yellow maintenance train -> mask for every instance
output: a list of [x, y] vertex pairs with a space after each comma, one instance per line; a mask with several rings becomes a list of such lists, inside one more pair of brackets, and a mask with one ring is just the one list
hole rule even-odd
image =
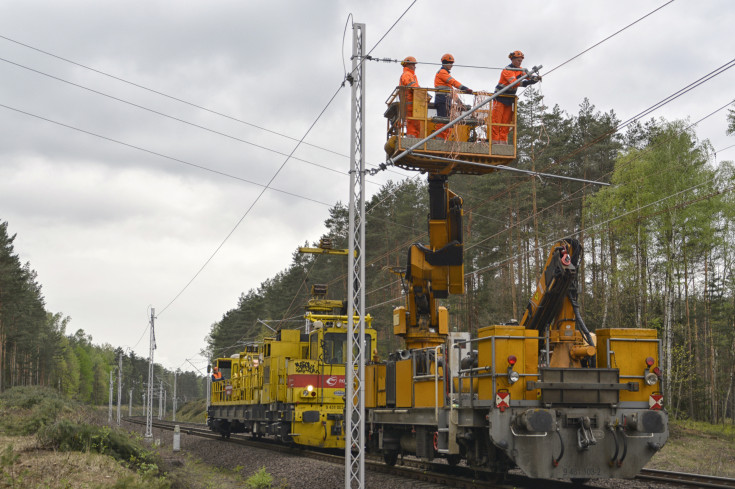
[[[405, 269], [398, 271], [404, 286], [405, 305], [393, 309], [393, 332], [404, 340], [405, 347], [381, 362], [376, 356], [376, 331], [366, 328], [367, 350], [374, 353], [364, 373], [367, 448], [393, 465], [402, 454], [426, 459], [445, 458], [452, 465], [462, 462], [479, 470], [504, 473], [516, 466], [533, 478], [581, 479], [634, 477], [668, 439], [668, 417], [663, 407], [660, 342], [654, 330], [619, 327], [590, 331], [584, 322], [577, 300], [582, 247], [575, 239], [561, 239], [551, 249], [522, 320], [482, 327], [474, 338], [467, 332], [449, 332], [449, 315], [439, 300], [464, 292], [462, 199], [448, 188], [451, 174], [485, 174], [515, 159], [515, 115], [509, 126], [511, 144], [488, 143], [492, 122], [481, 110], [459, 123], [446, 140], [422, 139], [451, 121], [433, 116], [426, 89], [413, 89], [413, 110], [407, 115], [404, 88], [398, 88], [388, 100], [388, 141], [385, 148], [394, 165], [429, 173], [429, 243], [410, 245]], [[213, 382], [208, 424], [226, 437], [233, 432], [271, 435], [285, 442], [309, 446], [344, 449], [345, 373], [348, 313], [340, 301], [328, 301], [317, 293], [307, 309], [305, 330], [283, 330], [231, 358], [215, 360], [225, 379]], [[406, 122], [419, 120], [420, 136], [406, 136]], [[447, 97], [464, 107], [460, 94], [452, 92]], [[402, 158], [397, 157], [407, 148], [413, 150]], [[475, 94], [473, 103], [487, 94]]]

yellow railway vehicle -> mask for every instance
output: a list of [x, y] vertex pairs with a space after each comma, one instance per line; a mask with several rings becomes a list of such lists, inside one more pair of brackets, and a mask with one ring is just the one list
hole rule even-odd
[[668, 419], [662, 405], [659, 341], [654, 330], [630, 328], [597, 329], [596, 334], [588, 332], [576, 305], [576, 274], [582, 247], [570, 238], [555, 245], [521, 322], [480, 328], [475, 339], [468, 333], [448, 333], [441, 313], [436, 333], [426, 330], [426, 339], [420, 339], [420, 329], [411, 337], [406, 332], [406, 307], [395, 308], [394, 331], [417, 346], [390, 355], [387, 361], [366, 366], [366, 395], [370, 450], [382, 453], [387, 464], [394, 464], [400, 454], [411, 454], [426, 460], [445, 457], [452, 466], [463, 460], [470, 466], [502, 474], [516, 466], [534, 478], [633, 478], [668, 439]]
[[[343, 308], [342, 301], [330, 301], [317, 296], [311, 300], [305, 317], [306, 325], [304, 330], [284, 329], [256, 344], [249, 345], [243, 352], [230, 358], [219, 358], [215, 362], [224, 379], [212, 382], [210, 406], [208, 410], [208, 426], [226, 438], [232, 433], [250, 433], [253, 437], [271, 436], [285, 443], [324, 448], [344, 449], [345, 373], [348, 342], [347, 332], [348, 316], [343, 314], [327, 313], [327, 309]], [[377, 338], [368, 315], [366, 319], [366, 352], [375, 352]], [[360, 318], [354, 318], [356, 325]]]

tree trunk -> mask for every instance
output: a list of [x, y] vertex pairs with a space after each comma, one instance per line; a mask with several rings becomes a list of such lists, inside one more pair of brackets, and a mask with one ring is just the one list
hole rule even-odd
[[512, 258], [514, 253], [513, 224], [514, 226], [513, 209], [513, 205], [511, 205], [509, 212], [509, 231], [508, 242], [509, 246], [508, 248], [510, 252], [509, 254], [511, 258], [508, 262], [508, 270], [509, 276], [508, 285], [510, 289], [512, 308], [512, 314], [517, 318], [517, 297], [515, 276], [514, 272], [515, 262]]
[[[689, 304], [688, 273], [688, 256], [686, 253], [686, 248], [682, 246], [682, 254], [684, 269], [684, 286], [685, 296], [684, 300], [685, 304], [686, 330], [686, 349], [688, 362], [695, 357], [693, 355], [692, 344], [691, 316]], [[694, 389], [693, 380], [693, 376], [690, 371], [690, 375], [687, 375], [688, 391], [688, 411], [691, 417], [694, 410], [693, 396], [692, 394]]]

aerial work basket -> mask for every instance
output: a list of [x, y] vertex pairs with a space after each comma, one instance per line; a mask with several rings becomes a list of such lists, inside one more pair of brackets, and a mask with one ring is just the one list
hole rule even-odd
[[[485, 174], [495, 171], [493, 165], [505, 165], [516, 159], [516, 143], [517, 135], [515, 110], [510, 124], [495, 124], [509, 129], [507, 143], [493, 142], [491, 137], [493, 125], [491, 115], [492, 103], [488, 103], [464, 119], [421, 144], [393, 164], [405, 169], [444, 174]], [[397, 87], [386, 101], [387, 139], [385, 150], [389, 159], [404, 152], [470, 109], [488, 99], [493, 93], [475, 92], [471, 95], [454, 90], [441, 91], [437, 89]], [[444, 93], [449, 101], [446, 118], [437, 116], [436, 93]], [[498, 98], [512, 99], [515, 105], [515, 95], [499, 95]]]

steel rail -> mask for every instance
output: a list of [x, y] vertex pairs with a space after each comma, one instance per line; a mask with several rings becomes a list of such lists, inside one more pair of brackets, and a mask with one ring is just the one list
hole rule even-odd
[[[469, 488], [505, 488], [518, 486], [531, 487], [558, 488], [578, 487], [574, 483], [558, 480], [533, 479], [518, 475], [509, 475], [503, 481], [499, 481], [496, 474], [476, 470], [464, 465], [452, 466], [445, 463], [426, 462], [410, 458], [400, 459], [397, 466], [386, 465], [379, 457], [370, 456], [366, 460], [366, 467], [371, 471], [438, 484], [444, 484], [450, 487]], [[650, 469], [642, 469], [634, 480], [639, 481], [668, 483], [683, 486], [717, 489], [735, 489], [735, 478], [730, 478], [707, 475]], [[315, 459], [338, 464], [344, 464], [344, 456], [293, 447], [264, 440], [256, 441], [246, 436], [233, 435], [231, 439], [223, 440], [246, 446], [300, 455]], [[173, 430], [174, 425], [179, 424], [182, 433], [207, 438], [221, 440], [222, 436], [211, 431], [204, 424], [155, 421], [152, 426], [160, 429]], [[124, 421], [145, 425], [145, 420], [134, 417], [123, 417]]]

